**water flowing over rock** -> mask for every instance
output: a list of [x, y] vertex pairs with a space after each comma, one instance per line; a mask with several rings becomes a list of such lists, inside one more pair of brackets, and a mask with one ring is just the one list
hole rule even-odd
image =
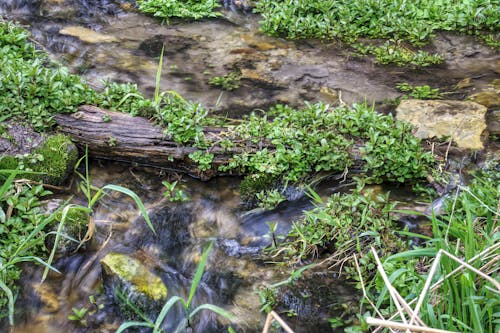
[[152, 301], [157, 302], [165, 300], [167, 296], [167, 288], [160, 277], [151, 272], [149, 268], [144, 265], [141, 261], [128, 255], [119, 253], [108, 253], [101, 261], [105, 276], [111, 279], [113, 285], [135, 294], [144, 301]]
[[420, 138], [449, 137], [461, 148], [480, 150], [484, 148], [481, 137], [486, 127], [485, 117], [487, 109], [486, 107], [475, 102], [444, 100], [403, 100], [397, 109], [397, 119], [401, 121], [407, 121], [417, 128], [415, 135]]
[[77, 26], [69, 26], [64, 28], [59, 31], [60, 34], [65, 35], [76, 37], [85, 42], [90, 43], [105, 43], [118, 42], [117, 38], [113, 36], [107, 35], [102, 34], [86, 28]]

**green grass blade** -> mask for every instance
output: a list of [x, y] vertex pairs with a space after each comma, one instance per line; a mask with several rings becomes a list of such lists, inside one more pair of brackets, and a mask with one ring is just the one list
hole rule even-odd
[[165, 303], [160, 312], [156, 320], [153, 328], [153, 332], [159, 332], [161, 324], [162, 324], [167, 314], [170, 310], [173, 305], [177, 302], [181, 302], [185, 307], [185, 303], [183, 299], [177, 296], [173, 296]]
[[121, 324], [115, 333], [119, 333], [123, 332], [127, 329], [133, 327], [146, 327], [153, 328], [153, 325], [150, 323], [145, 322], [129, 321], [131, 322], [126, 322]]
[[0, 198], [4, 198], [3, 197], [10, 187], [19, 171], [15, 170], [14, 171], [10, 173], [8, 177], [5, 181], [0, 189]]
[[56, 232], [56, 236], [54, 242], [51, 252], [47, 261], [47, 265], [44, 270], [42, 277], [41, 282], [45, 281], [46, 278], [50, 269], [50, 266], [54, 258], [60, 238], [62, 233], [62, 229], [66, 220], [66, 219], [68, 212], [75, 205], [68, 205], [63, 208], [62, 212], [61, 221], [60, 221]]
[[191, 319], [198, 312], [205, 309], [205, 310], [209, 310], [232, 321], [236, 318], [235, 317], [234, 315], [228, 311], [217, 306], [212, 304], [202, 304], [192, 311], [189, 316]]
[[37, 262], [48, 269], [52, 270], [57, 273], [61, 273], [60, 271], [46, 262], [41, 259], [41, 258], [34, 256], [25, 256], [21, 257], [17, 257], [11, 260], [9, 263], [13, 265], [22, 262]]
[[2, 289], [5, 293], [8, 299], [8, 311], [9, 323], [12, 327], [14, 324], [14, 299], [13, 294], [10, 288], [1, 280], [0, 281], [0, 289]]
[[397, 231], [397, 234], [408, 237], [412, 237], [421, 239], [426, 240], [431, 240], [432, 238], [428, 236], [422, 234], [406, 231]]
[[186, 308], [189, 309], [192, 301], [202, 277], [204, 270], [208, 257], [209, 254], [213, 246], [213, 242], [210, 242], [209, 246], [206, 249], [203, 253], [199, 263], [192, 282], [190, 291], [187, 303], [186, 304]]
[[437, 254], [437, 250], [433, 248], [424, 248], [422, 249], [418, 249], [414, 250], [406, 251], [389, 256], [386, 260], [387, 261], [400, 259], [415, 258], [427, 256], [428, 257], [433, 257]]
[[160, 56], [158, 68], [157, 70], [155, 83], [154, 102], [158, 105], [159, 105], [160, 93], [160, 84], [162, 71], [163, 67], [163, 63], [164, 51], [165, 46], [163, 44], [162, 50]]
[[128, 189], [118, 185], [108, 184], [103, 187], [102, 190], [112, 190], [120, 192], [127, 195], [132, 198], [138, 207], [149, 228], [151, 229], [154, 234], [156, 234], [156, 232], [147, 212], [145, 207], [138, 195], [132, 191]]

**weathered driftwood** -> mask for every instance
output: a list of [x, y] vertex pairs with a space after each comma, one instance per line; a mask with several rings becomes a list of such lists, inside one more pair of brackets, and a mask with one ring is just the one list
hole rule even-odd
[[[240, 152], [242, 148], [224, 149], [216, 144], [208, 151], [214, 155], [212, 170], [203, 171], [199, 169], [197, 163], [191, 160], [188, 155], [196, 151], [195, 147], [184, 146], [166, 138], [162, 129], [144, 117], [134, 117], [128, 114], [101, 109], [93, 106], [84, 105], [80, 107], [78, 112], [71, 114], [60, 114], [53, 117], [60, 128], [60, 132], [68, 134], [81, 149], [88, 145], [88, 152], [92, 157], [164, 168], [188, 174], [203, 179], [208, 179], [219, 174], [218, 166], [227, 163], [233, 153]], [[213, 142], [219, 141], [228, 132], [223, 128], [205, 127], [204, 132], [207, 139]]]
[[[180, 144], [166, 137], [162, 128], [143, 117], [134, 117], [129, 114], [111, 111], [92, 106], [85, 105], [80, 107], [78, 112], [71, 114], [59, 114], [54, 117], [62, 132], [70, 136], [77, 146], [83, 149], [87, 146], [89, 153], [92, 157], [143, 165], [158, 167], [188, 174], [192, 176], [206, 180], [218, 175], [227, 174], [219, 171], [217, 167], [227, 164], [233, 155], [244, 151], [249, 153], [265, 148], [273, 150], [274, 146], [270, 143], [262, 142], [255, 144], [237, 137], [230, 129], [221, 127], [204, 127], [204, 134], [207, 141], [212, 144], [208, 151], [214, 155], [211, 169], [203, 171], [199, 169], [198, 164], [189, 158], [189, 154], [195, 152], [197, 148]], [[363, 163], [359, 154], [359, 150], [356, 145], [348, 150], [354, 162], [353, 169], [359, 169]], [[237, 144], [231, 148], [224, 148], [217, 144], [223, 139], [228, 139]], [[231, 171], [233, 175], [238, 171]]]

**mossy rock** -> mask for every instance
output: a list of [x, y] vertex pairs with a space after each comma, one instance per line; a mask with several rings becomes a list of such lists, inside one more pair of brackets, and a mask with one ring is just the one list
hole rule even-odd
[[[103, 271], [105, 286], [108, 292], [117, 298], [117, 292], [126, 295], [128, 301], [145, 313], [157, 313], [160, 309], [167, 297], [167, 287], [159, 276], [155, 274], [145, 265], [139, 260], [129, 255], [112, 252], [106, 255], [101, 261]], [[134, 318], [132, 314], [123, 313], [130, 319]]]
[[78, 152], [76, 147], [68, 137], [62, 134], [57, 134], [46, 137], [43, 143], [28, 153], [22, 155], [10, 156], [3, 156], [0, 160], [0, 169], [18, 169], [36, 172], [42, 174], [22, 174], [22, 177], [38, 181], [42, 181], [49, 184], [58, 185], [62, 183], [73, 169], [76, 163], [78, 156]]

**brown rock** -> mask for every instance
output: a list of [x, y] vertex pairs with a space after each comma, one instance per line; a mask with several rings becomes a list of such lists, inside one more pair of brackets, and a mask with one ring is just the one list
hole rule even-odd
[[118, 42], [118, 39], [116, 37], [99, 33], [94, 31], [93, 30], [78, 26], [69, 26], [60, 30], [59, 33], [63, 35], [73, 36], [78, 38], [84, 42], [91, 43], [107, 43]]
[[403, 100], [398, 107], [396, 111], [398, 120], [408, 122], [415, 126], [417, 130], [415, 134], [418, 138], [447, 137], [451, 137], [458, 147], [477, 150], [480, 150], [484, 148], [481, 137], [486, 127], [485, 115], [488, 108], [475, 102], [463, 101], [441, 100]]
[[469, 98], [473, 101], [479, 104], [486, 106], [487, 108], [496, 107], [500, 106], [500, 96], [499, 92], [486, 90], [470, 96]]

